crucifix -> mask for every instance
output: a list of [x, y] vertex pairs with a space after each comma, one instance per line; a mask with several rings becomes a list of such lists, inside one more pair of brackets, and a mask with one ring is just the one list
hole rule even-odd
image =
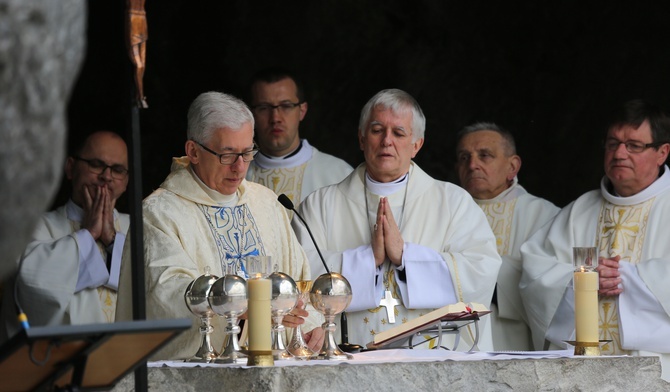
[[386, 307], [387, 317], [389, 323], [395, 323], [395, 306], [401, 304], [397, 299], [393, 298], [391, 292], [387, 289], [384, 296], [380, 302], [380, 306]]

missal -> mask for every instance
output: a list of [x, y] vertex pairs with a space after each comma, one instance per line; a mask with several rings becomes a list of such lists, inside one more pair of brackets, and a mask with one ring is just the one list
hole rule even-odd
[[414, 333], [430, 328], [441, 322], [449, 322], [478, 320], [480, 316], [490, 313], [486, 306], [476, 303], [468, 303], [458, 302], [458, 303], [447, 305], [424, 315], [408, 321], [398, 326], [382, 332], [377, 333], [374, 337], [373, 341], [368, 344], [368, 348], [376, 348], [409, 336]]

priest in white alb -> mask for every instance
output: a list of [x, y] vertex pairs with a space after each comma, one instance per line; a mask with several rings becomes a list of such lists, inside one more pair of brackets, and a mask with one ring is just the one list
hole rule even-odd
[[6, 285], [3, 299], [0, 341], [10, 337], [20, 330], [17, 320], [17, 302], [26, 315], [31, 326], [73, 325], [114, 322], [122, 252], [129, 224], [129, 216], [115, 210], [116, 201], [125, 192], [128, 182], [128, 163], [126, 142], [117, 134], [110, 131], [97, 131], [89, 135], [65, 161], [65, 174], [72, 184], [70, 198], [66, 204], [43, 215], [36, 226], [32, 238], [23, 255], [16, 278]]
[[668, 280], [670, 273], [670, 243], [667, 232], [667, 220], [670, 215], [670, 172], [665, 164], [670, 148], [670, 118], [658, 106], [639, 100], [626, 102], [614, 115], [605, 137], [604, 176], [599, 189], [586, 193], [566, 207], [556, 216], [551, 224], [544, 227], [522, 246], [523, 270], [520, 288], [526, 307], [536, 349], [565, 346], [564, 340], [574, 340], [574, 296], [572, 288], [572, 247], [595, 246], [599, 253], [599, 323], [600, 339], [610, 341], [601, 347], [602, 354], [623, 355], [658, 355], [662, 359], [664, 379], [670, 380], [670, 295]]
[[[489, 307], [501, 261], [496, 251], [495, 238], [481, 210], [461, 187], [433, 179], [412, 161], [424, 143], [425, 118], [418, 103], [404, 91], [392, 89], [381, 91], [371, 98], [362, 110], [359, 126], [359, 141], [366, 161], [340, 183], [317, 190], [304, 200], [298, 210], [309, 225], [330, 269], [341, 273], [352, 285], [352, 302], [346, 310], [350, 343], [367, 344], [373, 340], [374, 335], [446, 305], [458, 302], [479, 303]], [[294, 229], [309, 258], [313, 277], [325, 271], [304, 226], [294, 217]], [[479, 350], [492, 350], [490, 330], [485, 315], [480, 323]], [[471, 325], [460, 329], [461, 342], [456, 349], [463, 351], [471, 348], [476, 331]], [[442, 345], [453, 349], [454, 334], [444, 338]], [[432, 341], [422, 347], [435, 346]]]
[[352, 172], [353, 168], [343, 160], [320, 151], [305, 139], [300, 139], [299, 126], [307, 112], [308, 106], [301, 81], [291, 72], [281, 68], [274, 67], [261, 70], [252, 77], [250, 85], [250, 104], [255, 120], [255, 133], [260, 152], [250, 164], [247, 174], [247, 180], [259, 183], [273, 190], [277, 195], [284, 194], [297, 206], [308, 195], [316, 189], [339, 182]]
[[521, 159], [517, 153], [513, 134], [493, 123], [481, 122], [467, 126], [457, 134], [456, 165], [460, 185], [470, 193], [475, 201], [483, 210], [496, 237], [498, 251], [503, 261], [498, 277], [496, 289], [492, 303], [490, 316], [495, 350], [527, 351], [532, 349], [532, 343], [526, 315], [518, 287], [521, 275], [521, 259], [520, 248], [523, 243], [542, 226], [552, 219], [560, 209], [552, 203], [529, 193], [519, 184], [517, 176], [522, 164]]

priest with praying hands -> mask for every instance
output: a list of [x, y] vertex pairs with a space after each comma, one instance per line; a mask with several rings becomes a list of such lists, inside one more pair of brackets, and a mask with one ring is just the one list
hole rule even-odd
[[[389, 88], [378, 93], [368, 101], [361, 112], [358, 139], [366, 161], [340, 183], [319, 189], [308, 196], [299, 207], [299, 212], [309, 226], [329, 268], [341, 272], [352, 285], [352, 301], [347, 310], [349, 339], [352, 343], [365, 344], [373, 340], [374, 335], [443, 306], [461, 301], [481, 303], [489, 307], [501, 262], [496, 250], [495, 238], [482, 211], [466, 191], [452, 184], [433, 179], [412, 161], [424, 143], [425, 117], [416, 100], [404, 91]], [[305, 226], [295, 216], [292, 223], [300, 242], [308, 255], [313, 277], [326, 272]], [[484, 317], [480, 325], [479, 349], [492, 351], [491, 332]], [[469, 350], [475, 336], [474, 328], [461, 328], [461, 342], [457, 350]], [[443, 345], [453, 348], [454, 334], [443, 337]], [[400, 346], [408, 344], [402, 340], [393, 343]], [[435, 343], [429, 342], [420, 347], [432, 347]]]

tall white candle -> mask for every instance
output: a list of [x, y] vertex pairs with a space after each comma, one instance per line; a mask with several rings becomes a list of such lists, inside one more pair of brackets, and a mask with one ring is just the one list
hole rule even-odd
[[271, 280], [262, 278], [252, 278], [247, 280], [248, 290], [248, 315], [249, 329], [248, 338], [250, 351], [272, 351], [271, 322], [271, 310], [272, 288]]
[[574, 279], [575, 319], [576, 342], [599, 342], [599, 332], [598, 289], [599, 285], [597, 272], [582, 268], [574, 272]]

